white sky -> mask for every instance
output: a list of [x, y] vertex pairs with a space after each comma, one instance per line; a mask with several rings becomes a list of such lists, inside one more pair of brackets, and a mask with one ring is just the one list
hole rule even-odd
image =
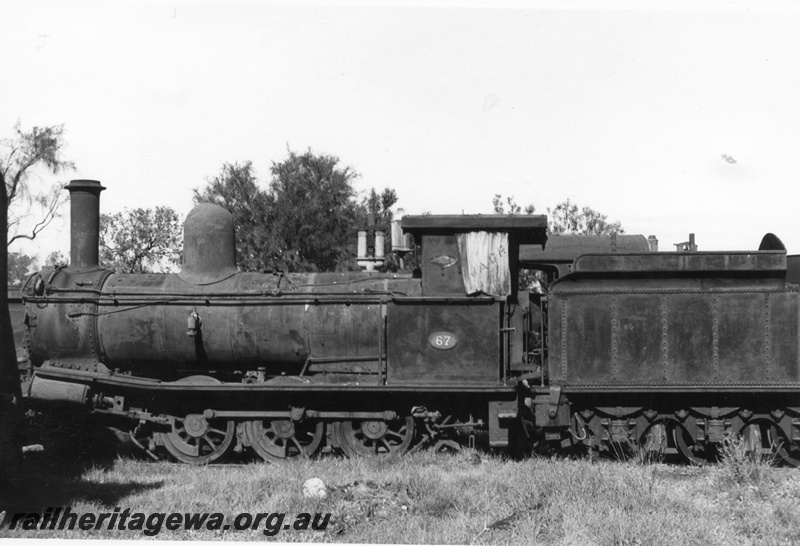
[[[191, 191], [219, 172], [223, 163], [252, 159], [260, 179], [267, 184], [271, 162], [283, 160], [290, 149], [335, 155], [362, 175], [356, 189], [395, 187], [407, 213], [490, 213], [493, 194], [513, 195], [520, 205], [535, 204], [539, 213], [567, 198], [620, 220], [628, 233], [656, 234], [664, 251], [694, 232], [701, 250], [754, 249], [768, 230], [781, 237], [791, 253], [800, 253], [800, 232], [797, 221], [800, 137], [800, 10], [795, 2], [704, 2], [702, 11], [674, 2], [595, 4], [577, 2], [509, 3], [498, 9], [485, 3], [289, 5], [258, 2], [83, 2], [4, 1], [0, 41], [0, 137], [10, 136], [17, 119], [25, 126], [66, 124], [66, 157], [76, 162], [77, 171], [60, 178], [96, 178], [109, 188], [100, 199], [103, 212], [168, 204], [184, 215], [191, 209]], [[63, 221], [34, 244], [10, 247], [42, 256], [58, 248], [68, 255], [68, 224]]]

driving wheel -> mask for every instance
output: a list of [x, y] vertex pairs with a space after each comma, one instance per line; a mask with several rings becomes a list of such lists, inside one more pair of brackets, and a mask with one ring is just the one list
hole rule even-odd
[[324, 436], [324, 423], [320, 421], [306, 420], [298, 422], [277, 419], [273, 420], [266, 419], [248, 421], [245, 425], [245, 433], [251, 446], [265, 461], [275, 461], [300, 456], [308, 457], [315, 453], [320, 446]]
[[169, 453], [180, 461], [191, 464], [208, 464], [218, 459], [228, 450], [234, 438], [235, 426], [233, 421], [208, 421], [202, 414], [190, 414], [182, 418], [176, 418], [170, 432], [160, 433], [163, 444]]
[[405, 453], [411, 445], [414, 437], [414, 418], [409, 416], [405, 418], [391, 421], [375, 420], [363, 420], [345, 421], [337, 423], [334, 428], [341, 449], [349, 457], [360, 456], [374, 456], [399, 455]]

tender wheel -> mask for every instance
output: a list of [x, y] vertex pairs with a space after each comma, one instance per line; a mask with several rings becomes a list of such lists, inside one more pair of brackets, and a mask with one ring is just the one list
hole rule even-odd
[[776, 424], [769, 422], [764, 422], [766, 433], [761, 435], [766, 437], [768, 444], [764, 449], [768, 449], [778, 457], [785, 463], [794, 467], [800, 467], [800, 452], [792, 449], [791, 443], [781, 429]]
[[686, 461], [694, 465], [701, 466], [706, 464], [705, 460], [695, 454], [695, 443], [688, 431], [683, 426], [675, 424], [672, 429], [672, 433], [675, 445], [678, 451]]
[[766, 448], [763, 446], [765, 438], [761, 431], [761, 426], [757, 423], [752, 423], [743, 427], [740, 433], [745, 444], [746, 451], [749, 456], [754, 459], [760, 459], [765, 455], [770, 455], [772, 452], [768, 445]]
[[208, 464], [218, 459], [228, 450], [234, 438], [235, 426], [233, 421], [211, 423], [201, 414], [191, 414], [183, 418], [176, 418], [171, 432], [165, 433], [160, 433], [164, 445], [168, 452], [180, 461], [191, 464]]
[[377, 420], [347, 421], [337, 423], [334, 429], [339, 445], [344, 453], [349, 457], [377, 455], [381, 456], [390, 455], [400, 455], [406, 452], [412, 444], [414, 436], [414, 419], [409, 416], [404, 419], [389, 422]]
[[274, 461], [302, 455], [308, 457], [315, 453], [320, 446], [324, 436], [324, 423], [320, 421], [310, 421], [294, 422], [290, 420], [256, 420], [245, 423], [245, 433], [250, 444], [257, 453], [266, 461]]
[[663, 422], [656, 422], [649, 427], [640, 440], [639, 447], [640, 456], [644, 461], [651, 462], [662, 462], [666, 453], [668, 445], [666, 427]]
[[790, 444], [783, 432], [775, 423], [765, 420], [755, 422], [752, 422], [744, 426], [740, 432], [745, 444], [747, 453], [754, 459], [769, 460], [777, 458], [789, 465], [800, 468], [800, 460], [796, 451], [792, 452]]

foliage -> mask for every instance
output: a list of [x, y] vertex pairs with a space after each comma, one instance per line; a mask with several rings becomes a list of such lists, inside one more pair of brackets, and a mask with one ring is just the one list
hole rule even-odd
[[[598, 235], [611, 235], [615, 233], [625, 233], [620, 222], [609, 222], [607, 216], [589, 207], [579, 208], [577, 204], [572, 203], [569, 198], [552, 208], [548, 207], [548, 233], [553, 234], [575, 234]], [[504, 200], [502, 194], [496, 194], [492, 200], [493, 209], [495, 214], [532, 214], [536, 211], [534, 205], [529, 205], [524, 208], [517, 204], [513, 196], [509, 196]], [[509, 208], [506, 213], [506, 204]]]
[[358, 203], [352, 184], [358, 174], [349, 167], [340, 167], [338, 158], [327, 155], [316, 155], [309, 150], [300, 155], [290, 150], [288, 158], [271, 166], [271, 180], [267, 190], [260, 188], [251, 162], [224, 164], [219, 175], [209, 179], [205, 187], [194, 191], [194, 203], [209, 202], [220, 205], [232, 213], [237, 232], [237, 263], [243, 271], [258, 271], [278, 269], [288, 271], [330, 271], [354, 269], [353, 251], [356, 239], [356, 226], [366, 223], [367, 212], [374, 212], [378, 223], [387, 224], [391, 219], [390, 207], [397, 201], [396, 193], [387, 187], [380, 195], [374, 189]]
[[[0, 206], [8, 210], [6, 221], [6, 237], [8, 245], [21, 238], [34, 239], [59, 213], [60, 208], [66, 200], [66, 195], [58, 184], [38, 192], [33, 190], [31, 178], [34, 170], [40, 164], [54, 174], [63, 170], [75, 168], [73, 163], [62, 158], [63, 138], [64, 130], [63, 126], [35, 127], [29, 131], [23, 131], [19, 123], [14, 127], [16, 138], [4, 140], [1, 145], [7, 151], [0, 156], [0, 179], [2, 179], [2, 189], [0, 193]], [[33, 207], [39, 208], [38, 221], [27, 233], [20, 232], [20, 221], [30, 216]], [[20, 207], [14, 206], [19, 201]]]
[[290, 150], [288, 159], [272, 165], [270, 191], [274, 199], [274, 209], [272, 231], [274, 259], [290, 271], [333, 271], [347, 268], [351, 255], [347, 248], [354, 242], [357, 209], [352, 181], [359, 175], [349, 167], [340, 168], [335, 156], [313, 155], [310, 150], [300, 156]]
[[182, 230], [177, 213], [170, 207], [159, 206], [154, 209], [145, 209], [139, 208], [122, 212], [112, 215], [103, 214], [100, 218], [100, 259], [104, 266], [121, 273], [165, 272], [180, 261]]
[[8, 252], [8, 284], [17, 285], [21, 284], [32, 270], [36, 268], [37, 264], [37, 258], [20, 252]]
[[393, 218], [393, 213], [390, 208], [397, 203], [398, 199], [396, 192], [390, 188], [385, 188], [381, 194], [378, 194], [375, 188], [371, 188], [368, 196], [364, 197], [360, 203], [357, 218], [358, 225], [366, 225], [367, 221], [367, 214], [373, 213], [376, 225], [380, 225], [385, 226], [388, 230]]
[[[513, 215], [524, 213], [527, 214], [533, 214], [535, 211], [535, 207], [531, 204], [527, 205], [524, 209], [516, 203], [515, 199], [512, 195], [506, 198], [506, 202], [509, 207], [508, 214]], [[505, 205], [501, 194], [495, 194], [492, 201], [494, 212], [496, 214], [506, 214]]]
[[589, 207], [580, 208], [568, 199], [563, 202], [559, 203], [552, 209], [548, 207], [549, 222], [548, 227], [549, 232], [553, 234], [574, 234], [605, 235], [620, 234], [625, 233], [620, 222], [609, 222], [607, 216]]
[[719, 448], [720, 465], [717, 469], [717, 477], [733, 486], [753, 485], [760, 486], [769, 474], [769, 469], [777, 464], [777, 454], [773, 452], [768, 454], [764, 454], [757, 451], [762, 445], [751, 445], [743, 436], [732, 431], [726, 431]]
[[45, 266], [54, 268], [59, 267], [65, 267], [69, 265], [69, 258], [64, 255], [62, 251], [58, 250], [50, 253], [47, 257], [45, 261]]

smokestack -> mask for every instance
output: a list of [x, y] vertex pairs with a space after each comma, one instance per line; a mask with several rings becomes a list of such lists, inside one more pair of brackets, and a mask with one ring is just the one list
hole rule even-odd
[[105, 189], [98, 180], [80, 180], [72, 180], [66, 187], [70, 194], [71, 245], [70, 252], [70, 270], [81, 271], [97, 269], [99, 265], [99, 193]]

